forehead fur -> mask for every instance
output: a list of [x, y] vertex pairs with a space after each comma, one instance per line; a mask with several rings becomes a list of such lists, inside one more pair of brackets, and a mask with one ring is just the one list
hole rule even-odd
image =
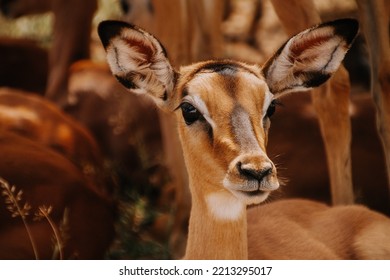
[[244, 63], [235, 61], [227, 60], [220, 60], [218, 61], [208, 61], [195, 63], [191, 65], [182, 67], [180, 68], [180, 72], [181, 78], [179, 82], [179, 88], [189, 81], [194, 78], [194, 76], [200, 73], [217, 73], [221, 75], [233, 75], [237, 72], [247, 72], [252, 74], [260, 79], [264, 79], [263, 78], [260, 66], [255, 65], [251, 65]]
[[178, 93], [178, 98], [182, 99], [185, 95], [190, 94], [189, 90], [196, 85], [202, 87], [202, 90], [194, 93], [199, 95], [201, 92], [205, 92], [209, 94], [216, 91], [218, 89], [230, 94], [234, 94], [242, 89], [246, 89], [245, 92], [253, 88], [266, 87], [264, 78], [262, 75], [261, 68], [256, 65], [251, 65], [240, 62], [228, 60], [222, 60], [218, 61], [209, 61], [196, 63], [188, 66], [182, 67], [180, 70], [180, 76], [177, 87]]

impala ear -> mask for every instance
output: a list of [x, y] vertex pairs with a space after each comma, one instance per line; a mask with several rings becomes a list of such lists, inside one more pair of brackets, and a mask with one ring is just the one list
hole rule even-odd
[[263, 73], [271, 92], [276, 95], [280, 95], [288, 92], [306, 90], [320, 85], [327, 81], [330, 77], [339, 67], [356, 36], [359, 28], [358, 21], [353, 19], [342, 19], [331, 22], [324, 23], [304, 31], [292, 37], [267, 61], [263, 67]]
[[143, 94], [148, 94], [158, 105], [164, 109], [169, 109], [173, 93], [174, 86], [176, 78], [176, 73], [173, 69], [167, 57], [165, 49], [157, 39], [150, 34], [135, 26], [124, 22], [116, 21], [102, 21], [98, 27], [98, 33], [107, 54], [107, 61], [113, 74], [123, 85], [134, 93]]

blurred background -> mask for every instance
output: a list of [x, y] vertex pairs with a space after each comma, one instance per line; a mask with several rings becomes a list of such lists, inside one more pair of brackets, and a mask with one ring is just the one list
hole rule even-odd
[[[278, 49], [289, 36], [290, 28], [283, 26], [270, 0], [165, 0], [0, 0], [0, 127], [7, 145], [20, 152], [14, 154], [5, 149], [7, 164], [0, 165], [0, 178], [24, 192], [21, 201], [30, 203], [33, 208], [43, 204], [53, 206], [53, 221], [59, 225], [64, 222], [65, 208], [75, 215], [68, 226], [92, 247], [102, 247], [94, 254], [85, 254], [73, 244], [72, 238], [60, 238], [64, 244], [56, 247], [65, 251], [63, 258], [145, 259], [169, 259], [183, 257], [190, 203], [185, 169], [173, 119], [158, 111], [148, 99], [130, 94], [111, 76], [105, 61], [105, 54], [95, 29], [101, 20], [114, 19], [133, 23], [155, 35], [166, 47], [170, 60], [176, 68], [199, 60], [227, 58], [262, 64]], [[309, 93], [300, 93], [283, 98], [272, 121], [268, 147], [271, 158], [277, 165], [284, 185], [270, 201], [289, 197], [303, 197], [331, 203], [328, 169], [319, 126]], [[386, 214], [390, 214], [385, 165], [381, 146], [376, 132], [374, 107], [370, 95], [370, 67], [364, 37], [360, 34], [345, 60], [351, 83], [352, 167], [355, 201]], [[42, 228], [31, 232], [42, 237], [42, 243], [23, 233], [27, 230], [21, 215], [13, 219], [0, 200], [0, 215], [5, 218], [0, 230], [0, 246], [16, 253], [0, 255], [4, 258], [32, 258], [30, 244], [36, 242], [38, 251], [53, 250], [52, 229], [25, 216], [28, 226]], [[359, 18], [355, 1], [316, 1], [313, 6], [323, 21], [346, 17]], [[53, 156], [47, 149], [57, 153], [68, 163], [78, 169], [80, 186], [76, 188], [57, 184], [64, 178], [75, 176], [63, 163], [55, 174], [48, 172], [50, 164], [43, 160]], [[34, 182], [35, 178], [57, 178], [56, 188]], [[16, 232], [21, 232], [14, 244], [26, 239], [24, 247], [12, 245], [7, 238]], [[32, 145], [45, 146], [34, 159], [27, 154]], [[7, 133], [30, 139], [34, 144], [14, 140]], [[32, 171], [24, 166], [31, 160], [38, 167]], [[80, 195], [86, 199], [79, 201], [80, 190], [85, 188], [92, 193]], [[18, 179], [24, 176], [25, 180], [18, 184]], [[305, 5], [310, 1], [295, 1]], [[104, 236], [100, 232], [103, 228], [107, 230]], [[10, 167], [19, 171], [11, 173]], [[91, 214], [78, 217], [83, 212]], [[291, 20], [295, 17], [291, 10]], [[51, 258], [49, 254], [41, 258]]]

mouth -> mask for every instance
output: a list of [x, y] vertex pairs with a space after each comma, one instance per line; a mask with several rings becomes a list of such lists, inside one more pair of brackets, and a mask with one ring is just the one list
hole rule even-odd
[[262, 195], [266, 193], [266, 192], [259, 189], [258, 190], [250, 191], [237, 191], [249, 197], [253, 197]]
[[224, 187], [228, 190], [237, 198], [247, 205], [259, 204], [266, 200], [270, 194], [270, 193], [279, 188], [279, 183], [276, 178], [274, 181], [273, 178], [269, 178], [266, 180], [259, 181], [251, 180], [247, 180], [235, 183], [233, 183], [227, 176], [223, 182]]
[[270, 193], [270, 191], [265, 191], [258, 189], [259, 190], [250, 191], [234, 190], [230, 190], [233, 194], [235, 196], [242, 201], [247, 205], [259, 204], [266, 200], [268, 197]]

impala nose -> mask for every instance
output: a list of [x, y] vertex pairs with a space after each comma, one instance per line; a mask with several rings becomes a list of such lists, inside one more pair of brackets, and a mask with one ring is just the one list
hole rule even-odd
[[272, 173], [272, 166], [270, 165], [264, 166], [260, 169], [256, 169], [252, 164], [243, 164], [242, 162], [238, 162], [237, 164], [237, 168], [241, 176], [245, 177], [247, 180], [251, 180], [262, 181], [264, 178]]
[[236, 158], [230, 163], [228, 171], [223, 181], [223, 184], [225, 188], [232, 192], [233, 195], [242, 201], [247, 205], [256, 204], [263, 202], [268, 197], [270, 193], [279, 188], [279, 183], [275, 166], [268, 158], [265, 154], [244, 154]]

